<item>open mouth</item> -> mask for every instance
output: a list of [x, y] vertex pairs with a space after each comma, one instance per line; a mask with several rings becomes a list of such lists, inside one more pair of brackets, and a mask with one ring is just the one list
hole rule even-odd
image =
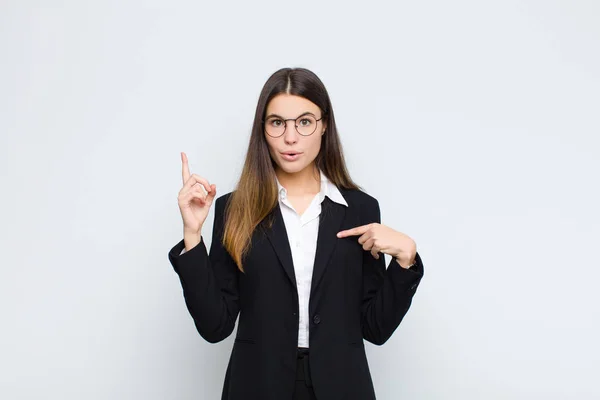
[[282, 157], [286, 160], [292, 161], [298, 158], [301, 153], [282, 153]]

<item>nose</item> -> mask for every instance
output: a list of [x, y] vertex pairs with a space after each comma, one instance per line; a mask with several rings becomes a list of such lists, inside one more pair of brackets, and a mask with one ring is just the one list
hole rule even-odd
[[[292, 144], [297, 142], [298, 141], [298, 137], [299, 135], [296, 129], [296, 121], [294, 120], [289, 120], [285, 121], [286, 124], [286, 128], [283, 136], [286, 143]], [[287, 124], [289, 123], [290, 125]]]

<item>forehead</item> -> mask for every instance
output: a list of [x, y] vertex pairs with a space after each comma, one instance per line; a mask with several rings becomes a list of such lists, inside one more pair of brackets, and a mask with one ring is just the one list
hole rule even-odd
[[295, 117], [306, 112], [310, 112], [319, 117], [320, 110], [318, 106], [306, 98], [299, 96], [287, 94], [280, 94], [271, 99], [271, 100], [268, 104], [266, 110], [266, 115], [275, 114], [285, 117]]

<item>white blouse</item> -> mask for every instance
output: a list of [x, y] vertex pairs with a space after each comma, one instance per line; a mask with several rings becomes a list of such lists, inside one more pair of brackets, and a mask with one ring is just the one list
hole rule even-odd
[[313, 199], [309, 206], [301, 216], [297, 213], [287, 198], [287, 190], [277, 181], [279, 192], [279, 201], [291, 250], [297, 285], [299, 304], [299, 320], [298, 347], [309, 347], [309, 300], [314, 262], [316, 252], [319, 220], [322, 202], [326, 195], [331, 200], [347, 207], [348, 205], [337, 187], [320, 171], [321, 186], [320, 191]]

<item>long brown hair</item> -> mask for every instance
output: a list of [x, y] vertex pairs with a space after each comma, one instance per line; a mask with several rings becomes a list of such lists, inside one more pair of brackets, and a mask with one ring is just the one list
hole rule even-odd
[[227, 204], [223, 242], [225, 247], [232, 257], [240, 270], [244, 272], [242, 260], [249, 250], [254, 229], [278, 206], [278, 196], [274, 161], [271, 159], [263, 127], [263, 122], [267, 106], [272, 98], [283, 93], [304, 97], [318, 106], [322, 112], [326, 126], [319, 152], [314, 163], [338, 188], [357, 189], [361, 188], [351, 180], [345, 164], [341, 143], [338, 134], [331, 102], [324, 85], [314, 73], [304, 68], [282, 68], [271, 75], [262, 88], [256, 109], [249, 145], [240, 179]]

